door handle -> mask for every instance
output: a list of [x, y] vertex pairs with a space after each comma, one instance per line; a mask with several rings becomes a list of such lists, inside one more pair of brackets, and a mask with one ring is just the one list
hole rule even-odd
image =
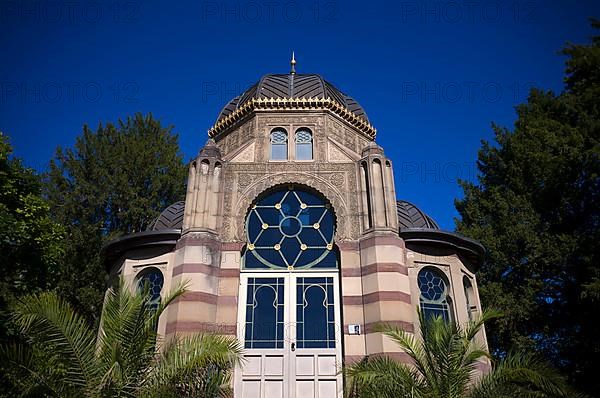
[[295, 343], [292, 342], [291, 345], [291, 351], [295, 351], [296, 347]]

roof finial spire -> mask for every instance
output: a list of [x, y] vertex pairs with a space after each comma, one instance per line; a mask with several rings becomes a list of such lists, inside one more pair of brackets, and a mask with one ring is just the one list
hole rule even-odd
[[294, 51], [292, 51], [292, 58], [290, 62], [291, 66], [291, 69], [290, 74], [295, 75], [296, 73], [295, 67], [296, 63]]

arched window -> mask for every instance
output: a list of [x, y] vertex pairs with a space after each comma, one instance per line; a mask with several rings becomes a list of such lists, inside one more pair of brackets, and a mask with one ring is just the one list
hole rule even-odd
[[161, 297], [161, 293], [164, 283], [164, 278], [162, 273], [159, 269], [152, 267], [146, 269], [142, 272], [138, 278], [138, 289], [142, 291], [147, 292], [148, 296], [148, 304], [151, 308], [156, 309], [160, 303]]
[[312, 133], [309, 129], [305, 128], [301, 128], [296, 131], [295, 136], [295, 148], [296, 160], [313, 160], [313, 140]]
[[286, 131], [282, 128], [278, 128], [271, 131], [270, 135], [271, 155], [271, 160], [287, 160], [288, 156], [288, 136]]
[[466, 308], [469, 320], [473, 320], [475, 312], [478, 310], [475, 304], [473, 287], [470, 278], [464, 275], [463, 280], [464, 291], [466, 302]]
[[420, 307], [423, 314], [426, 319], [436, 316], [443, 318], [446, 322], [452, 320], [450, 306], [449, 290], [446, 278], [439, 270], [431, 267], [426, 267], [421, 270], [418, 275], [418, 285], [420, 292]]
[[247, 243], [243, 258], [243, 268], [248, 269], [286, 269], [333, 268], [337, 267], [337, 257], [334, 250], [335, 218], [330, 204], [316, 194], [291, 185], [285, 189], [270, 192], [252, 205], [246, 220], [246, 231]]

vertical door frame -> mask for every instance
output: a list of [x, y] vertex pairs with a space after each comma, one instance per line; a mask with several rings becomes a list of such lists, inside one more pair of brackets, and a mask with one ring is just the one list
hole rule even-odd
[[[336, 362], [336, 366], [341, 366], [342, 362], [342, 354], [343, 330], [341, 315], [342, 305], [341, 307], [340, 285], [341, 279], [339, 269], [328, 271], [291, 271], [289, 283], [290, 289], [289, 299], [290, 311], [290, 325], [294, 325], [294, 331], [297, 321], [297, 314], [296, 310], [297, 300], [296, 278], [301, 277], [309, 278], [311, 277], [320, 278], [333, 277], [334, 322], [335, 348], [303, 348], [288, 352], [289, 360], [288, 370], [291, 378], [296, 379], [296, 356], [303, 353], [308, 354], [318, 354], [319, 351], [330, 350], [335, 351]], [[337, 393], [337, 397], [341, 398], [343, 395], [343, 381], [341, 373], [336, 375], [338, 389]], [[303, 397], [296, 397], [296, 385], [295, 380], [290, 380], [289, 393], [291, 398], [305, 398]], [[295, 334], [292, 342], [297, 343]], [[319, 387], [315, 382], [315, 389]], [[317, 376], [315, 373], [315, 381]], [[317, 373], [317, 368], [314, 372]]]
[[[284, 370], [284, 398], [305, 398], [296, 396], [295, 369], [295, 360], [299, 350], [291, 351], [291, 343], [296, 344], [296, 277], [333, 277], [333, 283], [335, 349], [329, 349], [300, 349], [300, 353], [315, 353], [321, 350], [334, 350], [338, 366], [342, 365], [342, 346], [343, 342], [342, 307], [340, 292], [340, 287], [341, 280], [339, 268], [329, 271], [314, 270], [306, 271], [299, 270], [278, 272], [268, 270], [262, 271], [241, 271], [240, 276], [240, 281], [237, 314], [238, 325], [236, 334], [239, 342], [245, 347], [246, 305], [249, 278], [284, 278], [284, 338], [283, 349], [259, 349], [262, 353], [271, 350], [275, 353], [283, 354]], [[234, 381], [234, 394], [237, 398], [243, 389], [243, 379], [241, 370], [238, 366], [235, 370]], [[343, 397], [343, 380], [341, 374], [336, 375], [338, 389], [337, 397]], [[244, 349], [246, 355], [251, 355], [255, 349]], [[261, 382], [265, 377], [263, 372], [261, 376]], [[265, 391], [261, 389], [261, 396]], [[314, 387], [318, 387], [317, 382]]]

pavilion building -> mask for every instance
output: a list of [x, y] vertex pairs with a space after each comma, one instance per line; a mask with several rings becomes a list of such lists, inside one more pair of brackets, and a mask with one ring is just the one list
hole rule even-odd
[[[165, 310], [158, 324], [158, 332], [167, 338], [175, 334], [210, 331], [237, 337], [245, 348], [246, 366], [236, 370], [234, 386], [235, 397], [342, 397], [343, 381], [338, 371], [341, 364], [356, 361], [367, 355], [388, 355], [407, 362], [407, 355], [373, 328], [379, 323], [394, 324], [411, 333], [418, 330], [417, 308], [463, 325], [481, 311], [475, 274], [485, 253], [481, 244], [456, 233], [441, 230], [433, 219], [412, 203], [397, 199], [392, 162], [375, 141], [376, 131], [360, 104], [317, 74], [295, 74], [294, 64], [289, 74], [267, 74], [224, 107], [208, 132], [209, 140], [190, 164], [186, 200], [167, 207], [145, 232], [128, 235], [109, 243], [104, 249], [108, 271], [133, 283], [148, 282], [156, 299], [176, 285], [188, 281], [188, 292]], [[479, 341], [486, 343], [483, 331]]]

